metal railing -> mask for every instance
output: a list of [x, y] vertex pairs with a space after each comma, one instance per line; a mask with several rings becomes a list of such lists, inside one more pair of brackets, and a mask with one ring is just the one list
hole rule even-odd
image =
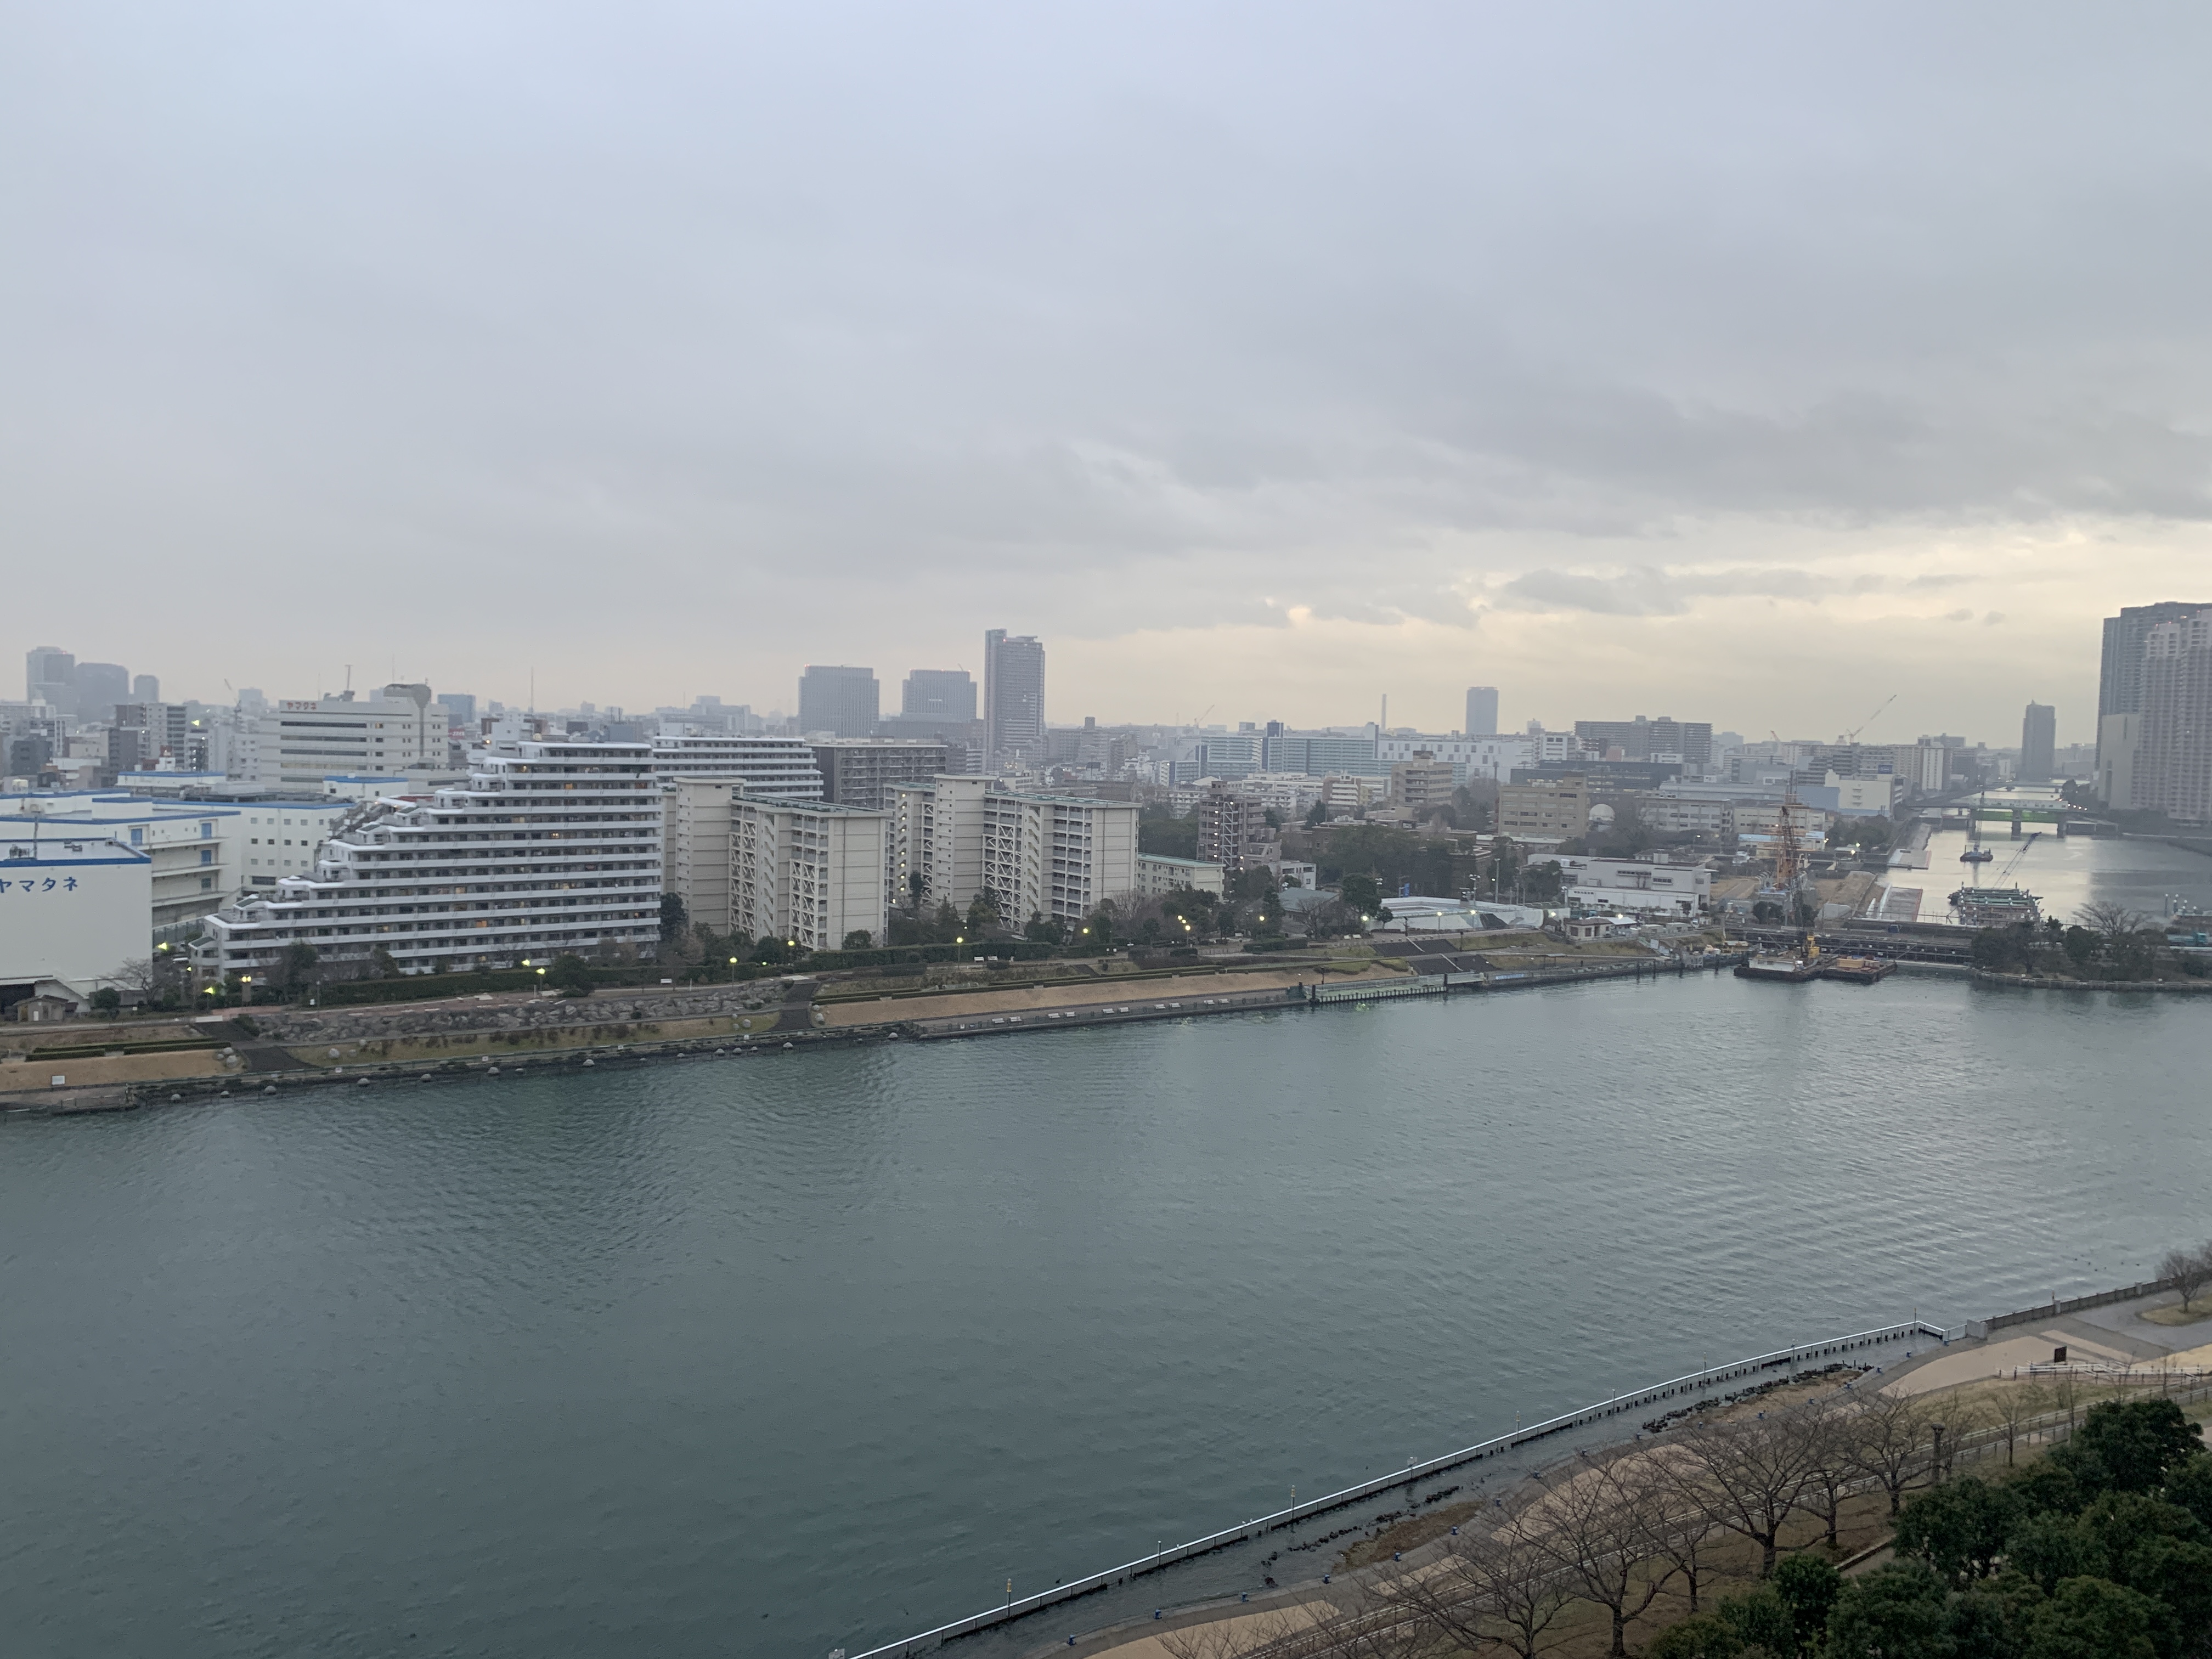
[[1786, 1366], [1792, 1375], [1806, 1361], [1922, 1335], [1946, 1341], [1953, 1333], [1917, 1319], [1728, 1362], [1620, 1395], [1425, 1461], [1417, 1460], [1401, 1470], [1251, 1520], [1005, 1603], [903, 1639], [852, 1656], [852, 1659], [898, 1659], [933, 1650], [943, 1643], [1267, 1534], [1401, 1486], [1583, 1425], [1721, 1383]]

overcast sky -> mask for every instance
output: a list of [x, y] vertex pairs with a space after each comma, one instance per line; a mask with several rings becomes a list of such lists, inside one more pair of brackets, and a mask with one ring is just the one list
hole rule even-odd
[[2062, 742], [2092, 737], [2098, 617], [2121, 604], [2212, 597], [2212, 12], [2202, 6], [922, 4], [50, 4], [0, 5], [0, 527], [9, 568], [0, 649], [51, 643], [161, 676], [168, 695], [222, 697], [224, 680], [289, 696], [403, 674], [489, 697], [650, 706], [707, 694], [787, 709], [805, 662], [872, 663], [886, 690], [911, 666], [979, 666], [986, 626], [1045, 638], [1051, 718], [1364, 720], [1456, 727], [1467, 684], [1497, 683], [1506, 722], [1665, 713], [1751, 731], [1832, 736], [1898, 692], [1869, 738], [1945, 729], [2013, 744], [2028, 698], [2057, 703]]

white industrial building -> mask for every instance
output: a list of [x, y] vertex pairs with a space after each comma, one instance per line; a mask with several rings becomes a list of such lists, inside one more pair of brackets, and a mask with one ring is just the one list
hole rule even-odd
[[21, 1016], [18, 1005], [41, 1006], [46, 998], [80, 1005], [102, 986], [116, 983], [124, 963], [151, 954], [147, 921], [151, 903], [153, 860], [149, 854], [89, 835], [79, 837], [52, 825], [7, 823], [0, 844], [0, 1015]]
[[996, 896], [1003, 921], [1018, 928], [1032, 915], [1079, 921], [1104, 900], [1122, 898], [1137, 891], [1137, 806], [1132, 803], [995, 790], [988, 779], [947, 775], [927, 786], [897, 786], [892, 792], [890, 890], [903, 896], [914, 875], [921, 876], [928, 900], [964, 906], [986, 890]]
[[1510, 781], [1516, 768], [1530, 768], [1537, 763], [1538, 743], [1528, 736], [1383, 735], [1376, 739], [1377, 767], [1386, 774], [1393, 766], [1413, 761], [1419, 754], [1453, 766], [1455, 787], [1475, 779], [1502, 783]]
[[753, 937], [781, 939], [807, 949], [835, 950], [856, 931], [878, 940], [886, 921], [884, 870], [890, 813], [817, 802], [759, 800], [740, 792], [728, 798], [729, 835], [726, 848], [729, 912], [736, 926]]
[[523, 741], [476, 753], [467, 785], [440, 788], [428, 804], [387, 800], [357, 809], [359, 818], [332, 835], [312, 874], [281, 876], [273, 895], [251, 896], [207, 918], [194, 962], [204, 972], [246, 972], [271, 965], [291, 942], [312, 943], [327, 963], [365, 964], [380, 946], [405, 971], [507, 964], [627, 945], [648, 952], [657, 945], [661, 884], [661, 792], [647, 744]]
[[234, 775], [271, 787], [317, 793], [325, 777], [333, 774], [446, 773], [449, 764], [448, 714], [425, 684], [392, 684], [371, 698], [349, 690], [313, 700], [283, 700], [265, 714], [240, 719], [234, 742], [231, 769]]
[[1566, 897], [1585, 908], [1607, 908], [1643, 912], [1659, 911], [1682, 916], [1703, 915], [1711, 906], [1711, 871], [1701, 866], [1661, 865], [1649, 861], [1568, 855], [1557, 858]]

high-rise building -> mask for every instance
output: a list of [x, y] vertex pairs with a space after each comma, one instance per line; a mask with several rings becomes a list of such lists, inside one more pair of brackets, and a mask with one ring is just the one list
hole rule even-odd
[[2055, 749], [2055, 708], [2030, 702], [2025, 708], [2020, 760], [2014, 776], [2021, 781], [2048, 781], [2052, 775]]
[[2185, 617], [2154, 623], [2144, 632], [2144, 659], [2139, 682], [2142, 706], [2133, 759], [2130, 808], [2162, 812], [2175, 821], [2194, 824], [2212, 822], [2212, 606]]
[[131, 677], [124, 665], [115, 664], [78, 662], [75, 673], [77, 718], [87, 720], [112, 720], [114, 706], [131, 702]]
[[826, 803], [757, 800], [738, 794], [729, 800], [728, 899], [734, 926], [756, 938], [779, 938], [808, 949], [836, 950], [852, 933], [866, 933], [872, 943], [883, 933], [886, 915], [886, 858], [890, 814]]
[[1218, 864], [1231, 873], [1261, 862], [1271, 843], [1264, 801], [1236, 791], [1218, 781], [1202, 793], [1194, 809], [1199, 825], [1196, 850], [1200, 860]]
[[445, 707], [451, 726], [475, 731], [477, 722], [477, 700], [475, 695], [447, 691], [440, 694], [439, 701]]
[[898, 785], [892, 791], [890, 887], [895, 901], [904, 903], [918, 875], [928, 905], [945, 901], [962, 908], [984, 890], [994, 895], [1002, 921], [1018, 928], [1034, 915], [1079, 922], [1108, 898], [1121, 899], [1136, 890], [1137, 806], [1130, 802], [995, 791], [983, 777], [942, 776], [926, 785]]
[[[2106, 720], [2116, 715], [2140, 714], [2143, 707], [2142, 684], [2145, 637], [2151, 627], [2194, 615], [2209, 608], [2206, 603], [2161, 602], [2144, 606], [2122, 608], [2117, 616], [2104, 619], [2098, 708], [2098, 769], [2101, 779], [2117, 764], [2124, 772], [2130, 763], [2106, 753], [2105, 739]], [[2114, 731], [2133, 732], [2135, 722], [2124, 722]]]
[[131, 684], [131, 700], [141, 704], [159, 702], [161, 699], [159, 677], [146, 674], [134, 676]]
[[312, 875], [283, 877], [273, 893], [248, 898], [208, 918], [193, 959], [204, 972], [252, 972], [271, 966], [293, 940], [312, 941], [325, 963], [367, 965], [380, 947], [404, 971], [549, 962], [558, 953], [629, 945], [648, 954], [658, 945], [662, 873], [661, 790], [646, 744], [507, 742], [477, 755], [467, 785], [438, 789], [428, 805], [388, 805], [325, 842]]
[[1495, 735], [1498, 732], [1498, 693], [1497, 688], [1489, 686], [1469, 687], [1466, 693], [1465, 724], [1462, 734], [1468, 737]]
[[781, 799], [820, 799], [823, 783], [811, 746], [800, 739], [786, 737], [707, 735], [665, 727], [649, 741], [653, 770], [665, 782], [690, 776], [741, 781], [747, 796]]
[[879, 687], [872, 668], [844, 665], [809, 665], [799, 682], [799, 725], [801, 736], [824, 733], [842, 738], [865, 738], [872, 734], [879, 712]]
[[75, 659], [72, 653], [51, 646], [36, 647], [27, 653], [27, 697], [33, 702], [45, 702], [66, 717], [75, 714]]
[[1041, 748], [1044, 734], [1045, 649], [1034, 636], [1010, 636], [1005, 629], [990, 629], [985, 634], [984, 712], [986, 742], [993, 766]]
[[973, 721], [977, 718], [977, 688], [967, 671], [918, 669], [911, 672], [902, 684], [901, 714], [943, 720]]

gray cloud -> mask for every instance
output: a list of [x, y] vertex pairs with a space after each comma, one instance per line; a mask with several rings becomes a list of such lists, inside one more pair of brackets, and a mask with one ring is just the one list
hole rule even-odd
[[[1093, 15], [1000, 7], [388, 7], [349, 11], [217, 6], [19, 9], [0, 55], [0, 195], [20, 255], [0, 268], [0, 534], [148, 592], [181, 566], [205, 572], [111, 654], [222, 628], [233, 604], [344, 570], [345, 613], [307, 608], [312, 625], [445, 656], [594, 653], [624, 676], [740, 674], [821, 652], [944, 657], [992, 618], [1060, 635], [1105, 635], [1161, 620], [1266, 621], [1269, 594], [1328, 616], [1467, 622], [1466, 585], [1499, 579], [1496, 605], [1659, 617], [1724, 594], [1816, 602], [1865, 578], [1811, 566], [1686, 573], [1701, 525], [1723, 519], [1844, 530], [2095, 516], [2212, 520], [2212, 342], [2201, 274], [2212, 251], [2212, 111], [2198, 84], [2212, 16], [2008, 8], [1616, 7], [1602, 18], [1451, 7], [1318, 12], [1139, 6]], [[592, 596], [635, 580], [683, 597], [650, 647], [607, 648]], [[1580, 538], [1653, 549], [1604, 568], [1559, 550]], [[532, 644], [483, 641], [486, 606]]]

